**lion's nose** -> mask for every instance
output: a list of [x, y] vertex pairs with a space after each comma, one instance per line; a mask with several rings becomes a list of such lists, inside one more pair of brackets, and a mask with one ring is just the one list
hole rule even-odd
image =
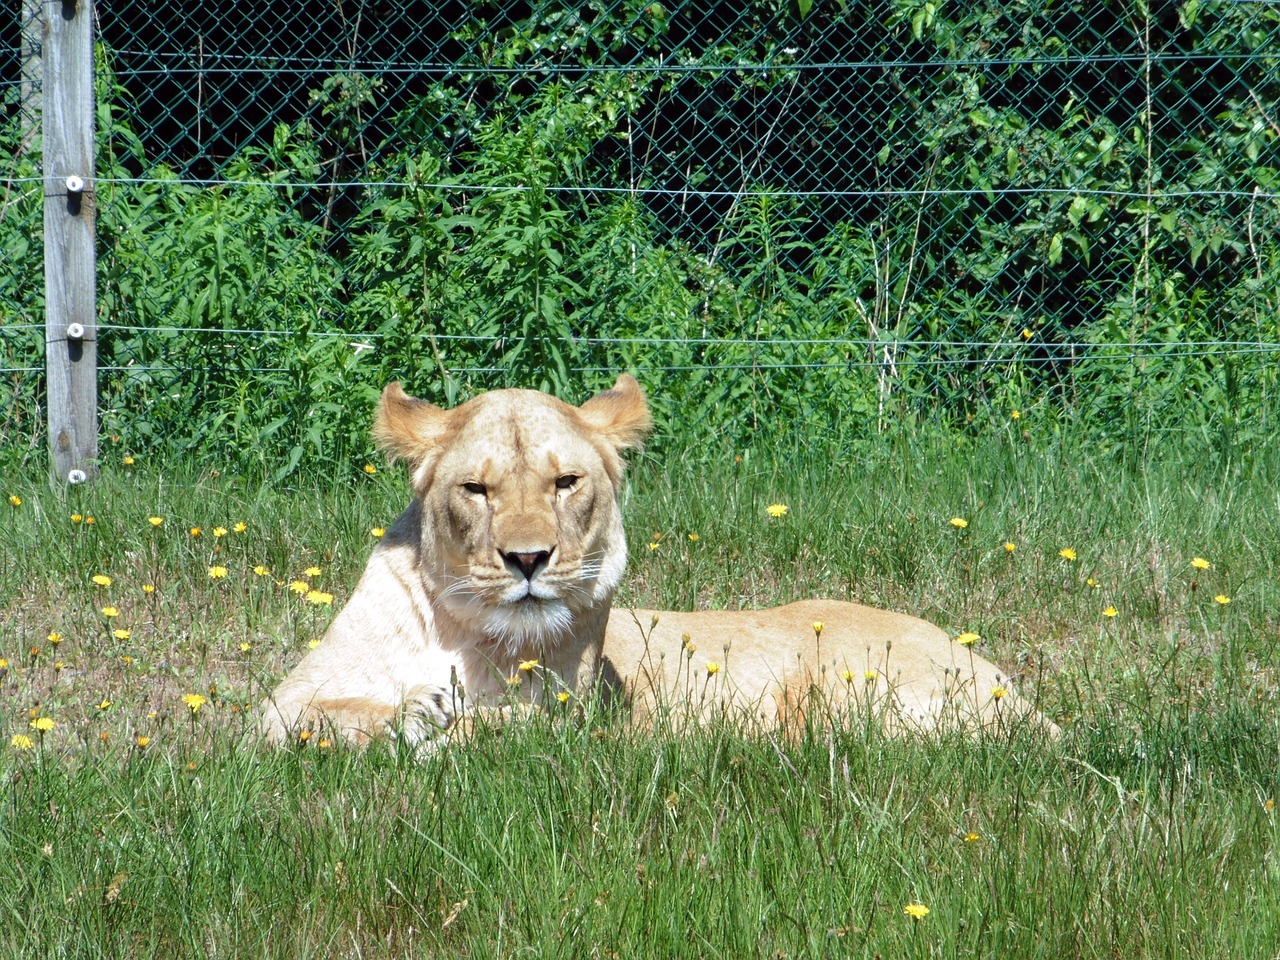
[[515, 551], [503, 553], [504, 559], [508, 565], [520, 571], [526, 579], [531, 581], [537, 572], [548, 564], [551, 556], [551, 550], [541, 550], [537, 551]]

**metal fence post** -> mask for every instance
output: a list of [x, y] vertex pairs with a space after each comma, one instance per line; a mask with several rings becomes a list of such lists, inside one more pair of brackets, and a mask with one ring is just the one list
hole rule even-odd
[[47, 7], [44, 30], [42, 128], [43, 146], [46, 318], [46, 351], [49, 438], [53, 469], [59, 481], [75, 483], [90, 478], [96, 470], [97, 436], [95, 227], [96, 203], [94, 156], [94, 89], [92, 36], [92, 0], [62, 0]]

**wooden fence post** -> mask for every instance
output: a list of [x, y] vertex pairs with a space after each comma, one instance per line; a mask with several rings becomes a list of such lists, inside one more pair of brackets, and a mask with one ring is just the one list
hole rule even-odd
[[58, 0], [46, 6], [43, 49], [42, 139], [43, 147], [47, 397], [49, 434], [53, 470], [59, 481], [77, 483], [94, 476], [97, 466], [97, 385], [95, 243], [96, 200], [94, 154], [94, 90], [92, 33], [92, 0]]

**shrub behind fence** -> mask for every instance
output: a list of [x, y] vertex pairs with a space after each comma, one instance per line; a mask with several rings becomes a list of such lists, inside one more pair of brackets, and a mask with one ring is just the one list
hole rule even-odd
[[[1269, 2], [941, 4], [911, 1], [690, 6], [625, 0], [575, 4], [143, 5], [97, 4], [98, 298], [101, 421], [116, 450], [191, 449], [238, 466], [285, 468], [366, 454], [369, 404], [388, 378], [440, 403], [503, 383], [543, 387], [577, 400], [628, 368], [649, 386], [668, 435], [740, 446], [794, 435], [851, 444], [906, 423], [958, 431], [1071, 429], [1119, 445], [1190, 433], [1236, 447], [1274, 429], [1280, 308], [1280, 6]], [[39, 91], [29, 69], [41, 5], [28, 3], [6, 36], [0, 216], [0, 429], [10, 450], [41, 440], [44, 383]]]

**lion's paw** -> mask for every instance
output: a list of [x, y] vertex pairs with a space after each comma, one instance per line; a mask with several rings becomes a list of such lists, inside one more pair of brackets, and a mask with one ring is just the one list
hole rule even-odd
[[450, 688], [435, 684], [422, 684], [407, 691], [404, 698], [402, 720], [398, 734], [408, 744], [415, 747], [439, 742], [443, 732], [448, 730], [456, 723], [458, 707], [455, 694]]

